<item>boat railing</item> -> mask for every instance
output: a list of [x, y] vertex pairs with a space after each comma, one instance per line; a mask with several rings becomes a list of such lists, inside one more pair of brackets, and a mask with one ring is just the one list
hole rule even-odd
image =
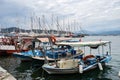
[[15, 46], [11, 45], [0, 45], [0, 49], [3, 50], [15, 50]]

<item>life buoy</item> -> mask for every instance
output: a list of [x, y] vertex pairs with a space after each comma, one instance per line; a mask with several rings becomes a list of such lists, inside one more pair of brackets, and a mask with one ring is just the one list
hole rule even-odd
[[56, 41], [56, 40], [55, 36], [50, 36], [52, 42], [55, 43]]
[[84, 57], [83, 60], [85, 61], [89, 58], [94, 58], [96, 56], [92, 55], [88, 55]]

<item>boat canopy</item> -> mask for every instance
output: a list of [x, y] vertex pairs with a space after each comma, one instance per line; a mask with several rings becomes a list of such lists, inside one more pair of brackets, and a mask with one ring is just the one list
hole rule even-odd
[[55, 44], [58, 45], [69, 45], [73, 47], [84, 47], [85, 46], [94, 47], [102, 45], [109, 43], [111, 42], [109, 41], [90, 41], [88, 42], [60, 42]]

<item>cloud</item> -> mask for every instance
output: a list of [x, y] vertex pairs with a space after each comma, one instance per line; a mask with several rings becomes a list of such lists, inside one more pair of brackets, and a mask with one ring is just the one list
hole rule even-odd
[[[0, 15], [1, 21], [0, 19], [0, 24], [8, 26], [8, 25], [13, 26], [15, 26], [15, 22], [17, 18], [22, 26], [26, 24], [26, 25], [30, 27], [30, 17], [33, 16], [40, 16], [42, 19], [42, 15], [44, 14], [46, 19], [50, 26], [51, 15], [54, 14], [54, 22], [56, 25], [56, 18], [58, 15], [60, 23], [64, 22], [62, 21], [64, 20], [66, 24], [68, 24], [68, 20], [73, 25], [74, 20], [81, 25], [82, 25], [82, 28], [85, 29], [93, 30], [93, 25], [94, 27], [94, 31], [97, 30], [103, 30], [104, 28], [109, 29], [110, 29], [111, 26], [111, 29], [119, 29], [120, 27], [120, 7], [120, 0], [53, 0], [23, 0], [25, 1], [19, 0], [1, 0], [0, 3]], [[25, 21], [27, 22], [24, 22]]]

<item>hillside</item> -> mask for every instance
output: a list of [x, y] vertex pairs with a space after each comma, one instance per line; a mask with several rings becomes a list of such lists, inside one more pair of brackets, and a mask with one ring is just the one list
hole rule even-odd
[[[120, 30], [116, 30], [108, 31], [102, 31], [94, 32], [86, 30], [81, 31], [75, 32], [75, 34], [79, 34], [90, 35], [120, 35]], [[15, 27], [11, 27], [9, 28], [2, 28], [1, 31], [2, 33], [9, 32], [20, 32], [18, 31], [25, 32], [30, 32], [32, 30], [27, 30], [21, 29]], [[41, 32], [43, 30], [37, 30], [37, 32]], [[36, 32], [36, 30], [34, 30], [32, 31]]]
[[99, 32], [96, 34], [103, 35], [120, 35], [120, 30], [114, 30], [112, 31], [105, 31]]

